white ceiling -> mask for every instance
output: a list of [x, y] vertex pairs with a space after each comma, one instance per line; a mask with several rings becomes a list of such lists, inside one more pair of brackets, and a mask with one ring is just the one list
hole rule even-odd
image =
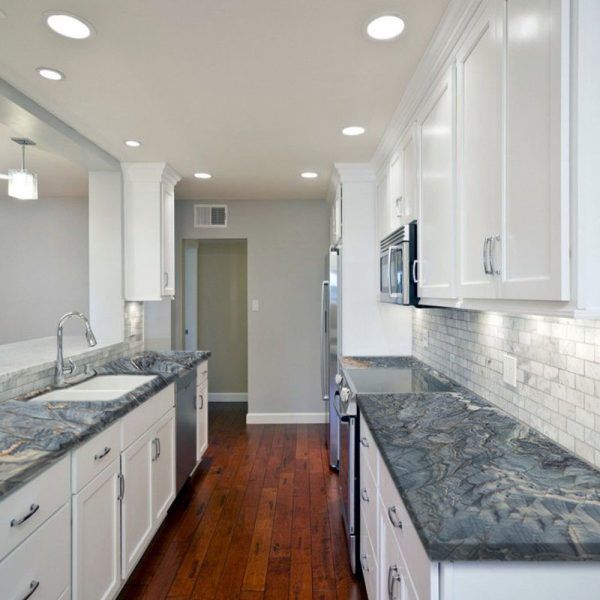
[[[7, 16], [0, 19], [0, 76], [122, 161], [167, 161], [185, 177], [175, 190], [179, 199], [275, 199], [324, 198], [333, 162], [369, 161], [449, 0], [153, 0], [105, 0], [101, 2], [28, 0], [0, 0], [0, 8]], [[85, 41], [66, 40], [51, 32], [43, 23], [43, 12], [58, 9], [78, 14], [93, 24], [98, 35]], [[370, 17], [389, 11], [401, 14], [407, 23], [404, 34], [397, 41], [380, 43], [367, 40], [360, 30]], [[50, 82], [39, 77], [34, 68], [41, 66], [55, 67], [67, 75], [65, 82]], [[355, 138], [342, 137], [339, 129], [348, 124], [365, 125], [368, 134]], [[191, 174], [199, 169], [215, 174], [211, 181], [196, 181]], [[316, 180], [301, 180], [298, 175], [303, 170], [317, 170], [321, 176]], [[140, 139], [144, 145], [136, 151], [123, 146], [124, 139]]]
[[[38, 192], [40, 199], [47, 198], [79, 198], [84, 199], [88, 197], [88, 175], [86, 170], [47, 150], [38, 146], [27, 147], [25, 157], [27, 170], [38, 174]], [[9, 169], [19, 169], [21, 164], [21, 148], [10, 137], [26, 137], [0, 123], [0, 173], [6, 174]], [[0, 197], [7, 195], [7, 181], [0, 179]]]

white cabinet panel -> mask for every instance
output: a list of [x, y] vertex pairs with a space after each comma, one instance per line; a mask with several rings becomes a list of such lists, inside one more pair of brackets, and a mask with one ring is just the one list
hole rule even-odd
[[506, 92], [506, 188], [504, 212], [505, 218], [502, 240], [506, 242], [503, 246], [503, 259], [501, 297], [508, 299], [545, 300], [569, 300], [568, 235], [568, 192], [562, 181], [569, 164], [561, 165], [561, 145], [568, 142], [561, 130], [561, 125], [569, 116], [561, 102], [561, 0], [511, 0], [507, 3]]
[[152, 505], [154, 526], [157, 526], [164, 518], [175, 496], [175, 413], [172, 409], [153, 429], [152, 482]]
[[425, 103], [418, 122], [420, 145], [420, 187], [418, 273], [419, 280], [418, 287], [420, 297], [435, 298], [454, 298], [455, 262], [455, 211], [454, 174], [454, 70], [450, 70], [437, 86]]
[[33, 600], [58, 600], [69, 587], [71, 545], [70, 544], [70, 506], [66, 504], [50, 518], [34, 533], [0, 562], [0, 595], [3, 599], [18, 600], [29, 597]]
[[175, 296], [175, 218], [174, 191], [173, 186], [161, 183], [161, 204], [162, 216], [161, 239], [162, 279], [162, 296]]
[[121, 504], [122, 528], [121, 536], [122, 542], [121, 550], [122, 558], [122, 576], [125, 580], [134, 568], [150, 540], [153, 530], [152, 499], [153, 495], [152, 482], [152, 444], [154, 430], [149, 430], [121, 454], [121, 469], [124, 480], [124, 492]]
[[404, 137], [401, 143], [402, 162], [401, 201], [401, 221], [405, 223], [417, 218], [418, 214], [418, 176], [419, 172], [418, 159], [418, 140], [416, 127], [411, 127], [409, 131]]
[[390, 217], [388, 191], [389, 183], [389, 174], [387, 166], [378, 176], [376, 190], [376, 221], [377, 243], [378, 243], [391, 232], [390, 222]]
[[370, 539], [366, 525], [363, 513], [360, 513], [360, 552], [359, 561], [364, 580], [368, 598], [370, 600], [376, 600], [380, 597], [378, 592], [379, 576], [379, 566], [377, 560], [377, 545]]
[[493, 256], [499, 256], [498, 247], [501, 228], [503, 145], [502, 75], [503, 71], [503, 0], [490, 0], [457, 51], [457, 125], [458, 221], [458, 270], [459, 296], [467, 298], [492, 298], [496, 296], [496, 280], [493, 272], [500, 266], [493, 263]]
[[73, 600], [107, 600], [113, 597], [120, 586], [119, 559], [120, 531], [119, 477], [121, 461], [117, 458], [79, 492], [73, 496]]
[[208, 446], [208, 381], [206, 371], [201, 371], [199, 366], [198, 370], [197, 391], [197, 432], [196, 459], [199, 463]]

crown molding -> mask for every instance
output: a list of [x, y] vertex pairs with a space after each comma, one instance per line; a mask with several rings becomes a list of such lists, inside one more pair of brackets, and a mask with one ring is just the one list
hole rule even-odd
[[121, 162], [121, 168], [124, 176], [132, 179], [149, 181], [164, 182], [173, 186], [182, 178], [171, 166], [164, 162]]
[[350, 182], [370, 182], [375, 181], [375, 172], [371, 163], [335, 163], [334, 168], [338, 178], [341, 183]]

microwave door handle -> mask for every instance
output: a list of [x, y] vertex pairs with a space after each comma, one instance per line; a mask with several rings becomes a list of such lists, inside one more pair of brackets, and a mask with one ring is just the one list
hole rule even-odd
[[392, 251], [393, 247], [391, 245], [388, 249], [388, 293], [391, 299], [392, 296], [393, 298], [392, 285]]
[[402, 289], [401, 291], [403, 304], [406, 305], [410, 304], [410, 264], [408, 248], [408, 244], [406, 244], [404, 248], [401, 249], [402, 253], [403, 276], [402, 277]]
[[323, 401], [329, 401], [329, 396], [327, 390], [328, 383], [326, 380], [326, 366], [328, 359], [328, 354], [325, 343], [328, 338], [328, 324], [326, 302], [326, 292], [329, 285], [329, 281], [323, 281], [321, 291], [321, 388]]

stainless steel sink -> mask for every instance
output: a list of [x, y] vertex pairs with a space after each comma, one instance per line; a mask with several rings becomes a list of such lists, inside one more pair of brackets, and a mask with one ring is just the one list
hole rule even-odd
[[55, 390], [36, 397], [31, 400], [37, 402], [80, 402], [84, 401], [95, 402], [109, 402], [117, 399], [127, 393], [155, 378], [155, 376], [139, 375], [100, 375], [79, 384], [67, 388]]

